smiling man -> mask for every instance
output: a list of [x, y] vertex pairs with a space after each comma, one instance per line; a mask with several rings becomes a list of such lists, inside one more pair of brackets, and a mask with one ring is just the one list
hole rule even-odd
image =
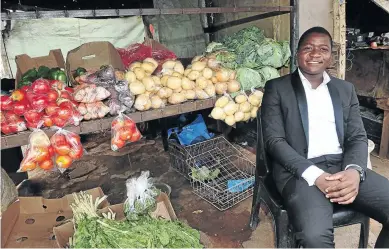
[[376, 248], [389, 248], [389, 181], [384, 177], [368, 169], [367, 164], [368, 149], [366, 133], [360, 116], [358, 99], [353, 84], [330, 76], [324, 71], [329, 67], [331, 60], [332, 38], [324, 28], [315, 27], [306, 31], [301, 37], [298, 45], [297, 54], [298, 69], [291, 74], [267, 82], [262, 105], [262, 118], [264, 138], [266, 150], [273, 162], [273, 174], [278, 190], [282, 194], [287, 211], [295, 231], [296, 240], [304, 247], [321, 248], [334, 247], [333, 222], [332, 217], [334, 209], [341, 205], [346, 205], [355, 210], [365, 214], [381, 223], [383, 228], [376, 242]]

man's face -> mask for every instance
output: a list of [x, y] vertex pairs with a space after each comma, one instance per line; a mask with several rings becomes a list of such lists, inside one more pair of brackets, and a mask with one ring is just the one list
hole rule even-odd
[[298, 65], [300, 69], [305, 73], [313, 75], [322, 74], [325, 70], [331, 63], [331, 44], [330, 39], [327, 35], [318, 33], [311, 33], [305, 40], [301, 45], [298, 51], [297, 55]]

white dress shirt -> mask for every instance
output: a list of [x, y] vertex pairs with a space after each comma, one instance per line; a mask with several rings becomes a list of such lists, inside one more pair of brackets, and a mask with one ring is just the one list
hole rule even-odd
[[[315, 89], [313, 89], [311, 84], [300, 71], [298, 68], [299, 75], [303, 84], [307, 101], [309, 126], [308, 130], [309, 134], [308, 159], [317, 157], [328, 154], [338, 154], [342, 153], [342, 149], [339, 143], [336, 128], [335, 118], [332, 101], [327, 85], [330, 80], [329, 75], [325, 72], [323, 72], [323, 82]], [[303, 172], [302, 177], [307, 181], [309, 186], [313, 186], [316, 180], [324, 171], [320, 169], [316, 166], [312, 165]]]

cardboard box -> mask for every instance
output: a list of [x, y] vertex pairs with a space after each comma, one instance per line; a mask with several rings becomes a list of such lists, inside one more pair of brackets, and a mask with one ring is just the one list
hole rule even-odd
[[[59, 199], [45, 199], [41, 197], [19, 197], [19, 200], [10, 205], [1, 218], [1, 248], [49, 248], [58, 247], [53, 232], [53, 227], [63, 224], [68, 219], [72, 218], [73, 214], [69, 205], [73, 200], [73, 195], [68, 195]], [[89, 193], [95, 198], [105, 196], [100, 187], [85, 191]], [[106, 199], [101, 205], [103, 208], [109, 206], [109, 202]]]
[[[170, 201], [168, 196], [164, 193], [161, 193], [157, 198], [157, 207], [155, 211], [150, 215], [153, 217], [162, 217], [169, 220], [173, 220], [177, 219], [176, 215]], [[54, 227], [53, 229], [58, 247], [63, 248], [67, 247], [67, 243], [69, 242], [69, 238], [73, 236], [74, 232], [74, 225], [72, 222], [68, 222], [57, 227]], [[123, 207], [123, 202], [122, 204], [112, 205], [99, 210], [99, 213], [106, 213], [110, 210], [116, 214], [115, 220], [124, 220], [125, 218]]]
[[[16, 82], [19, 82], [21, 78], [22, 75], [29, 70], [35, 67], [37, 71], [40, 66], [46, 66], [50, 68], [58, 67], [61, 68], [65, 69], [65, 62], [61, 49], [57, 49], [55, 50], [51, 50], [47, 56], [35, 57], [31, 57], [26, 54], [18, 55], [16, 56], [15, 60], [17, 67]], [[16, 83], [15, 88], [17, 88], [17, 83]]]
[[71, 83], [74, 83], [74, 79], [73, 75], [75, 70], [79, 67], [82, 67], [86, 69], [97, 70], [103, 65], [112, 65], [116, 69], [120, 70], [124, 70], [123, 64], [119, 54], [113, 45], [109, 42], [90, 42], [82, 45], [68, 52], [66, 60], [66, 68], [68, 77]]

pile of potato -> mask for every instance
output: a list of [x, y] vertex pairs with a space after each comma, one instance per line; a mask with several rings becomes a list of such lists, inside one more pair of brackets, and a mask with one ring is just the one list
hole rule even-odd
[[256, 118], [258, 109], [261, 105], [262, 102], [263, 92], [255, 90], [248, 96], [244, 93], [239, 93], [233, 100], [230, 96], [226, 95], [221, 97], [216, 101], [215, 106], [212, 111], [210, 115], [213, 119], [218, 120], [223, 120], [227, 125], [232, 126], [236, 124], [234, 123], [245, 121]]

